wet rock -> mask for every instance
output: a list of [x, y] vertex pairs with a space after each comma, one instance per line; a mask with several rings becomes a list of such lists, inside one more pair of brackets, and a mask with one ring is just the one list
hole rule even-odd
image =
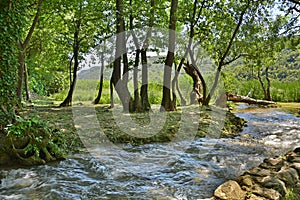
[[290, 167], [291, 168], [284, 168], [282, 169], [278, 172], [276, 177], [283, 181], [287, 186], [292, 187], [296, 185], [299, 180], [299, 176], [296, 170], [295, 169]]
[[263, 163], [260, 165], [258, 165], [262, 168], [269, 169], [275, 170], [273, 171], [278, 171], [282, 168], [284, 164], [284, 160], [282, 158], [278, 157], [275, 158], [265, 159]]
[[270, 176], [271, 173], [270, 170], [264, 169], [259, 167], [255, 167], [251, 169], [246, 172], [248, 174], [256, 176]]
[[[296, 147], [298, 148], [295, 148], [293, 152], [299, 154], [300, 154], [300, 147]], [[299, 113], [300, 115], [300, 111], [299, 109]]]
[[226, 182], [221, 185], [215, 190], [214, 195], [217, 199], [224, 200], [238, 200], [245, 199], [246, 195], [246, 192], [242, 190], [238, 183], [235, 181], [234, 181], [231, 180]]
[[259, 197], [254, 194], [251, 194], [247, 196], [247, 200], [267, 200], [267, 199], [263, 197]]
[[260, 186], [264, 188], [273, 189], [277, 191], [283, 196], [285, 196], [287, 192], [287, 190], [284, 182], [280, 180], [270, 176], [265, 176], [267, 177], [258, 177], [254, 179], [257, 184], [258, 182]]
[[294, 163], [300, 163], [300, 156], [298, 155], [294, 155], [296, 156], [288, 156], [287, 159], [289, 162]]
[[300, 176], [300, 163], [294, 163], [290, 166], [293, 168], [297, 171], [299, 176]]
[[[293, 191], [296, 195], [300, 195], [300, 147], [280, 157], [265, 159], [264, 162], [257, 167], [255, 167], [247, 171], [242, 175], [237, 178], [235, 183], [235, 181], [231, 182], [229, 181], [222, 185], [216, 190], [215, 195], [219, 199], [228, 199], [267, 200], [278, 200], [282, 198], [289, 199], [290, 195], [289, 191]], [[237, 194], [246, 195], [244, 199], [242, 196], [238, 197]], [[239, 187], [235, 185], [235, 184], [239, 184]], [[231, 195], [233, 195], [233, 199]]]
[[242, 189], [246, 189], [248, 186], [248, 188], [253, 186], [253, 180], [249, 174], [247, 175], [241, 176], [236, 179], [236, 180], [240, 185], [241, 187], [242, 185]]
[[252, 191], [253, 193], [253, 194], [266, 198], [270, 200], [279, 200], [281, 197], [280, 193], [277, 191], [273, 189], [265, 188], [261, 187], [257, 185], [257, 186], [254, 187]]

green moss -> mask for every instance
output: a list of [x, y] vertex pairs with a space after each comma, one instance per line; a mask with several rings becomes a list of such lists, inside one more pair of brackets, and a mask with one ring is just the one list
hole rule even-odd
[[286, 190], [288, 191], [287, 192], [284, 198], [282, 199], [285, 200], [299, 200], [300, 198], [300, 188], [290, 188]]
[[[62, 146], [56, 138], [58, 131], [52, 128], [49, 124], [42, 121], [36, 117], [26, 118], [17, 117], [15, 124], [9, 124], [1, 133], [1, 139], [3, 146], [0, 152], [0, 157], [5, 159], [0, 164], [5, 164], [9, 162], [11, 164], [15, 163], [22, 165], [29, 165], [44, 164], [51, 161], [64, 158], [64, 154]], [[60, 138], [64, 138], [61, 135]]]

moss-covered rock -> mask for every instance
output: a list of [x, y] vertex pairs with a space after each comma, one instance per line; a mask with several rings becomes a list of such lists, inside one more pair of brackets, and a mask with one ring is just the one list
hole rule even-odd
[[17, 116], [16, 122], [7, 126], [0, 134], [0, 139], [2, 143], [0, 150], [0, 165], [30, 165], [45, 164], [45, 163], [60, 159], [64, 159], [65, 156], [61, 147], [61, 140], [63, 140], [62, 134], [61, 134], [56, 130], [52, 129], [47, 123], [41, 121], [37, 118], [31, 118], [25, 119]]

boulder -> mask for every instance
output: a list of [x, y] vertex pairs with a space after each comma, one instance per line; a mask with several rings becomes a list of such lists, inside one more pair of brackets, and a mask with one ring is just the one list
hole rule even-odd
[[299, 177], [300, 175], [300, 163], [295, 163], [290, 166], [295, 169], [298, 173]]
[[297, 173], [296, 169], [289, 167], [291, 168], [284, 168], [279, 171], [276, 176], [276, 178], [277, 178], [283, 181], [288, 187], [292, 187], [296, 185], [299, 179], [298, 173]]
[[253, 181], [252, 177], [248, 174], [241, 176], [236, 179], [236, 180], [240, 185], [240, 187], [241, 185], [243, 189], [248, 187], [252, 187], [253, 185]]
[[287, 189], [284, 182], [271, 176], [267, 176], [265, 177], [256, 177], [254, 178], [255, 182], [259, 184], [260, 186], [264, 188], [273, 189], [277, 191], [283, 196], [285, 196], [287, 192]]
[[292, 163], [300, 163], [300, 155], [292, 155], [288, 156], [288, 159], [287, 160]]
[[[296, 147], [293, 152], [299, 154], [300, 154], [300, 147]], [[300, 111], [299, 109], [299, 113], [300, 115]]]
[[265, 159], [263, 163], [259, 165], [262, 168], [270, 170], [269, 169], [276, 171], [279, 171], [284, 165], [284, 160], [282, 158], [278, 157], [274, 158]]
[[251, 169], [246, 172], [246, 174], [249, 174], [255, 176], [270, 176], [271, 174], [270, 170], [268, 170], [263, 168], [257, 167], [255, 167]]
[[247, 199], [248, 200], [268, 200], [266, 198], [257, 196], [254, 194], [252, 194], [248, 196]]
[[234, 181], [231, 180], [226, 182], [221, 185], [215, 190], [214, 195], [217, 199], [224, 200], [240, 200], [245, 199], [246, 195], [246, 192], [242, 190], [238, 183], [235, 181]]
[[270, 200], [278, 200], [282, 197], [279, 192], [273, 189], [263, 188], [257, 185], [253, 187], [252, 192], [253, 194], [266, 198]]

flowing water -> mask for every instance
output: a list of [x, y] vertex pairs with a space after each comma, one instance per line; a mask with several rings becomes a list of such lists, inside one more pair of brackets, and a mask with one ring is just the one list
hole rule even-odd
[[202, 138], [196, 139], [191, 143], [180, 142], [175, 145], [189, 145], [185, 150], [163, 144], [149, 144], [136, 147], [125, 144], [121, 150], [97, 149], [93, 151], [100, 152], [98, 156], [91, 156], [87, 151], [72, 155], [66, 160], [42, 166], [14, 169], [0, 169], [0, 173], [5, 177], [0, 186], [0, 199], [91, 199], [204, 199], [212, 196], [215, 188], [224, 181], [235, 178], [246, 170], [261, 163], [264, 158], [282, 154], [299, 145], [300, 137], [300, 119], [279, 109], [271, 108], [266, 109], [243, 107], [243, 104], [237, 114], [248, 121], [248, 126], [244, 128], [242, 135], [233, 139], [214, 139]]

